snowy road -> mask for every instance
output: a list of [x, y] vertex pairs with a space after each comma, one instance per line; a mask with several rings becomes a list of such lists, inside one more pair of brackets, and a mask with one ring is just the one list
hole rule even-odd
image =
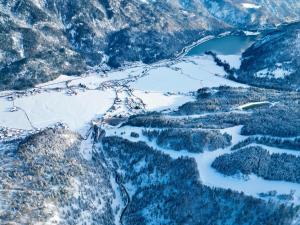
[[[282, 181], [272, 181], [263, 179], [253, 174], [249, 176], [225, 176], [216, 171], [216, 170], [210, 166], [217, 157], [225, 154], [232, 153], [231, 148], [233, 146], [239, 142], [244, 140], [248, 137], [240, 135], [240, 131], [243, 126], [239, 126], [223, 129], [220, 131], [223, 133], [229, 133], [232, 137], [232, 145], [226, 148], [213, 151], [205, 151], [202, 153], [190, 153], [186, 151], [176, 151], [162, 148], [156, 144], [155, 140], [149, 141], [142, 133], [143, 127], [132, 127], [127, 126], [119, 128], [108, 127], [106, 128], [107, 136], [112, 136], [116, 135], [134, 142], [143, 141], [153, 148], [159, 150], [175, 159], [181, 157], [187, 157], [194, 158], [197, 163], [198, 169], [200, 176], [201, 182], [206, 185], [212, 187], [216, 187], [235, 190], [252, 196], [261, 198], [262, 197], [258, 194], [276, 191], [278, 195], [289, 195], [291, 191], [295, 191], [294, 198], [290, 203], [300, 204], [300, 184]], [[295, 151], [262, 146], [271, 153], [283, 153], [298, 155], [300, 153]], [[131, 137], [131, 131], [140, 134], [138, 138]], [[157, 129], [149, 129], [153, 131]]]

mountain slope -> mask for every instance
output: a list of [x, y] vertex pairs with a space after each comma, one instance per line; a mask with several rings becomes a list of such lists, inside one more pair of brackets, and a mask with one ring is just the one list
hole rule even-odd
[[97, 223], [101, 224], [110, 225], [114, 224], [114, 215], [111, 203], [114, 197], [114, 193], [110, 184], [110, 178], [109, 171], [105, 170], [99, 156], [97, 160], [91, 161], [84, 160], [80, 152], [80, 144], [82, 139], [78, 134], [62, 128], [51, 128], [30, 136], [24, 140], [18, 146], [18, 142], [8, 142], [0, 145], [1, 160], [0, 165], [2, 169], [0, 173], [1, 180], [0, 183], [1, 190], [0, 197], [0, 224], [93, 224]]
[[[94, 66], [106, 62], [109, 66], [116, 67], [127, 61], [141, 61], [148, 63], [173, 56], [187, 45], [208, 34], [216, 34], [225, 30], [250, 28], [255, 29], [265, 27], [299, 18], [300, 3], [294, 0], [284, 1], [273, 0], [265, 1], [250, 1], [253, 5], [245, 5], [238, 1], [177, 0], [173, 1], [107, 0], [103, 1], [93, 0], [84, 1], [40, 0], [0, 0], [0, 89], [14, 88], [19, 89], [52, 79], [61, 74], [70, 75], [78, 75], [87, 70], [89, 66]], [[294, 7], [286, 7], [291, 4]]]
[[300, 23], [295, 23], [290, 25], [282, 27], [268, 34], [258, 41], [243, 53], [243, 57], [241, 66], [238, 72], [238, 80], [249, 84], [264, 87], [289, 90], [297, 90], [300, 86], [300, 80], [299, 76], [300, 72], [299, 68], [300, 62], [299, 58], [300, 54], [300, 41], [299, 37], [300, 33]]

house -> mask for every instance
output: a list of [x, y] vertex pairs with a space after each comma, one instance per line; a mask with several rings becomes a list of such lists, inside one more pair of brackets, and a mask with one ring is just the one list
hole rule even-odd
[[14, 112], [18, 111], [18, 108], [15, 106], [11, 107], [9, 110], [10, 112]]
[[9, 101], [13, 101], [14, 99], [14, 97], [12, 96], [8, 96], [7, 99]]

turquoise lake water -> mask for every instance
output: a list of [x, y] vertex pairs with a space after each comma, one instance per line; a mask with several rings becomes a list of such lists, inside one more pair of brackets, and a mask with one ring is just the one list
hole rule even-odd
[[206, 51], [212, 51], [218, 54], [227, 55], [233, 55], [242, 53], [244, 50], [251, 46], [251, 44], [255, 41], [256, 37], [256, 36], [234, 35], [228, 35], [230, 36], [219, 37], [209, 40], [192, 48], [187, 54], [187, 56], [203, 55]]

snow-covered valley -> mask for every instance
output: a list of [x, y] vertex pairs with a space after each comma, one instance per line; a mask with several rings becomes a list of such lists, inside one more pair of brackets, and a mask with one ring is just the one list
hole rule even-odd
[[[69, 76], [61, 76], [55, 80], [38, 85], [34, 88], [22, 91], [10, 91], [0, 92], [0, 145], [35, 134], [48, 129], [66, 127], [72, 131], [79, 133], [81, 138], [68, 134], [65, 139], [72, 137], [72, 144], [80, 142], [71, 155], [81, 162], [86, 170], [86, 164], [93, 168], [83, 183], [87, 184], [92, 175], [97, 172], [98, 159], [104, 166], [100, 168], [108, 173], [97, 178], [96, 184], [107, 182], [102, 196], [98, 196], [94, 202], [85, 202], [102, 216], [111, 209], [115, 224], [122, 224], [124, 214], [138, 195], [139, 188], [152, 188], [152, 180], [154, 186], [164, 185], [170, 181], [167, 175], [157, 173], [162, 168], [157, 168], [148, 176], [153, 179], [147, 183], [148, 172], [144, 169], [155, 161], [148, 161], [150, 157], [164, 158], [168, 161], [181, 163], [185, 160], [189, 160], [190, 167], [195, 166], [196, 181], [210, 190], [225, 190], [229, 189], [241, 198], [252, 197], [263, 201], [256, 204], [269, 204], [269, 200], [277, 204], [284, 203], [287, 208], [292, 204], [300, 205], [300, 183], [272, 177], [266, 179], [260, 174], [253, 173], [247, 174], [239, 173], [229, 176], [212, 167], [213, 163], [220, 157], [252, 147], [260, 147], [267, 150], [269, 154], [300, 156], [297, 146], [299, 136], [297, 126], [286, 128], [291, 130], [286, 137], [280, 133], [284, 130], [279, 123], [279, 135], [269, 132], [270, 127], [260, 128], [261, 122], [251, 122], [251, 120], [260, 120], [263, 115], [285, 104], [289, 104], [299, 97], [296, 93], [287, 94], [274, 91], [266, 92], [228, 79], [224, 66], [217, 65], [215, 58], [208, 54], [182, 56], [171, 60], [165, 60], [149, 65], [138, 63], [116, 70], [101, 73], [96, 68], [79, 77]], [[141, 149], [151, 147], [151, 152], [140, 161], [129, 158], [128, 169], [122, 155], [115, 155], [114, 148], [109, 146], [120, 143], [120, 147], [133, 144], [133, 148]], [[72, 199], [79, 199], [86, 196], [85, 191], [90, 190], [94, 196], [97, 192], [93, 183], [83, 187], [79, 180], [80, 174], [68, 181]], [[238, 69], [241, 64], [241, 53], [235, 54], [217, 54], [217, 56], [222, 62], [229, 65], [231, 69]], [[58, 221], [49, 223], [56, 224], [62, 216], [57, 214], [65, 215], [81, 206], [74, 202], [74, 206], [50, 207], [49, 211], [57, 212], [54, 216]], [[204, 142], [201, 151], [195, 152], [181, 147], [187, 143], [194, 144], [200, 138]], [[84, 211], [76, 222], [90, 222], [91, 212]], [[236, 146], [241, 145], [250, 138], [259, 138], [252, 143], [246, 142], [245, 146], [232, 150]], [[5, 163], [0, 162], [0, 168], [6, 168], [12, 163], [10, 158]], [[149, 219], [152, 208], [147, 211], [143, 209], [144, 217]], [[168, 220], [161, 217], [156, 223], [168, 224]], [[166, 143], [158, 141], [161, 135], [167, 139]], [[128, 170], [132, 168], [135, 175], [127, 176]], [[258, 142], [265, 137], [269, 142], [264, 143]], [[67, 162], [68, 167], [74, 166], [72, 162]], [[139, 147], [140, 142], [145, 143], [145, 147]], [[0, 199], [0, 214], [3, 209]], [[180, 144], [179, 150], [173, 147]], [[286, 149], [278, 145], [287, 145]], [[192, 136], [198, 132], [200, 136]], [[106, 144], [101, 145], [104, 138]], [[136, 157], [133, 151], [132, 157]], [[297, 109], [294, 114], [298, 115]]]
[[[129, 115], [137, 112], [146, 111], [159, 111], [169, 109], [174, 109], [185, 103], [193, 100], [192, 93], [202, 87], [217, 87], [221, 85], [236, 87], [244, 87], [247, 85], [236, 83], [225, 78], [226, 73], [221, 67], [217, 66], [210, 56], [202, 55], [204, 56], [186, 57], [173, 61], [165, 61], [150, 65], [138, 64], [117, 71], [105, 73], [90, 72], [80, 77], [72, 77], [62, 76], [55, 80], [42, 84], [36, 86], [35, 88], [24, 91], [6, 91], [0, 94], [0, 126], [10, 128], [29, 130], [36, 128], [41, 129], [59, 122], [67, 124], [73, 131], [79, 131], [88, 125], [91, 120], [118, 115]], [[238, 64], [238, 55], [225, 57], [223, 58], [234, 66]], [[130, 103], [139, 105], [138, 109], [133, 109]]]
[[[143, 135], [143, 128], [127, 126], [119, 128], [109, 126], [106, 128], [107, 136], [118, 136], [129, 140], [133, 142], [137, 142], [141, 141], [147, 143], [147, 145], [164, 153], [175, 159], [182, 157], [188, 157], [196, 160], [201, 182], [206, 185], [212, 187], [216, 187], [238, 191], [254, 197], [265, 199], [271, 199], [276, 200], [276, 196], [262, 196], [261, 193], [268, 193], [276, 191], [277, 195], [288, 195], [294, 191], [294, 195], [292, 200], [288, 201], [289, 204], [300, 204], [300, 184], [291, 183], [291, 182], [265, 180], [253, 174], [248, 176], [238, 175], [229, 177], [221, 174], [210, 166], [218, 156], [231, 153], [231, 147], [247, 138], [247, 136], [240, 135], [241, 126], [232, 127], [220, 130], [221, 132], [230, 134], [233, 137], [231, 146], [223, 149], [219, 149], [215, 151], [206, 151], [202, 153], [191, 153], [185, 150], [177, 151], [160, 147], [156, 144], [155, 140], [149, 141], [149, 139]], [[270, 153], [289, 154], [299, 156], [300, 154], [298, 151], [288, 150], [264, 146]], [[130, 136], [132, 132], [139, 134], [138, 138]], [[253, 146], [259, 146], [258, 144]]]

